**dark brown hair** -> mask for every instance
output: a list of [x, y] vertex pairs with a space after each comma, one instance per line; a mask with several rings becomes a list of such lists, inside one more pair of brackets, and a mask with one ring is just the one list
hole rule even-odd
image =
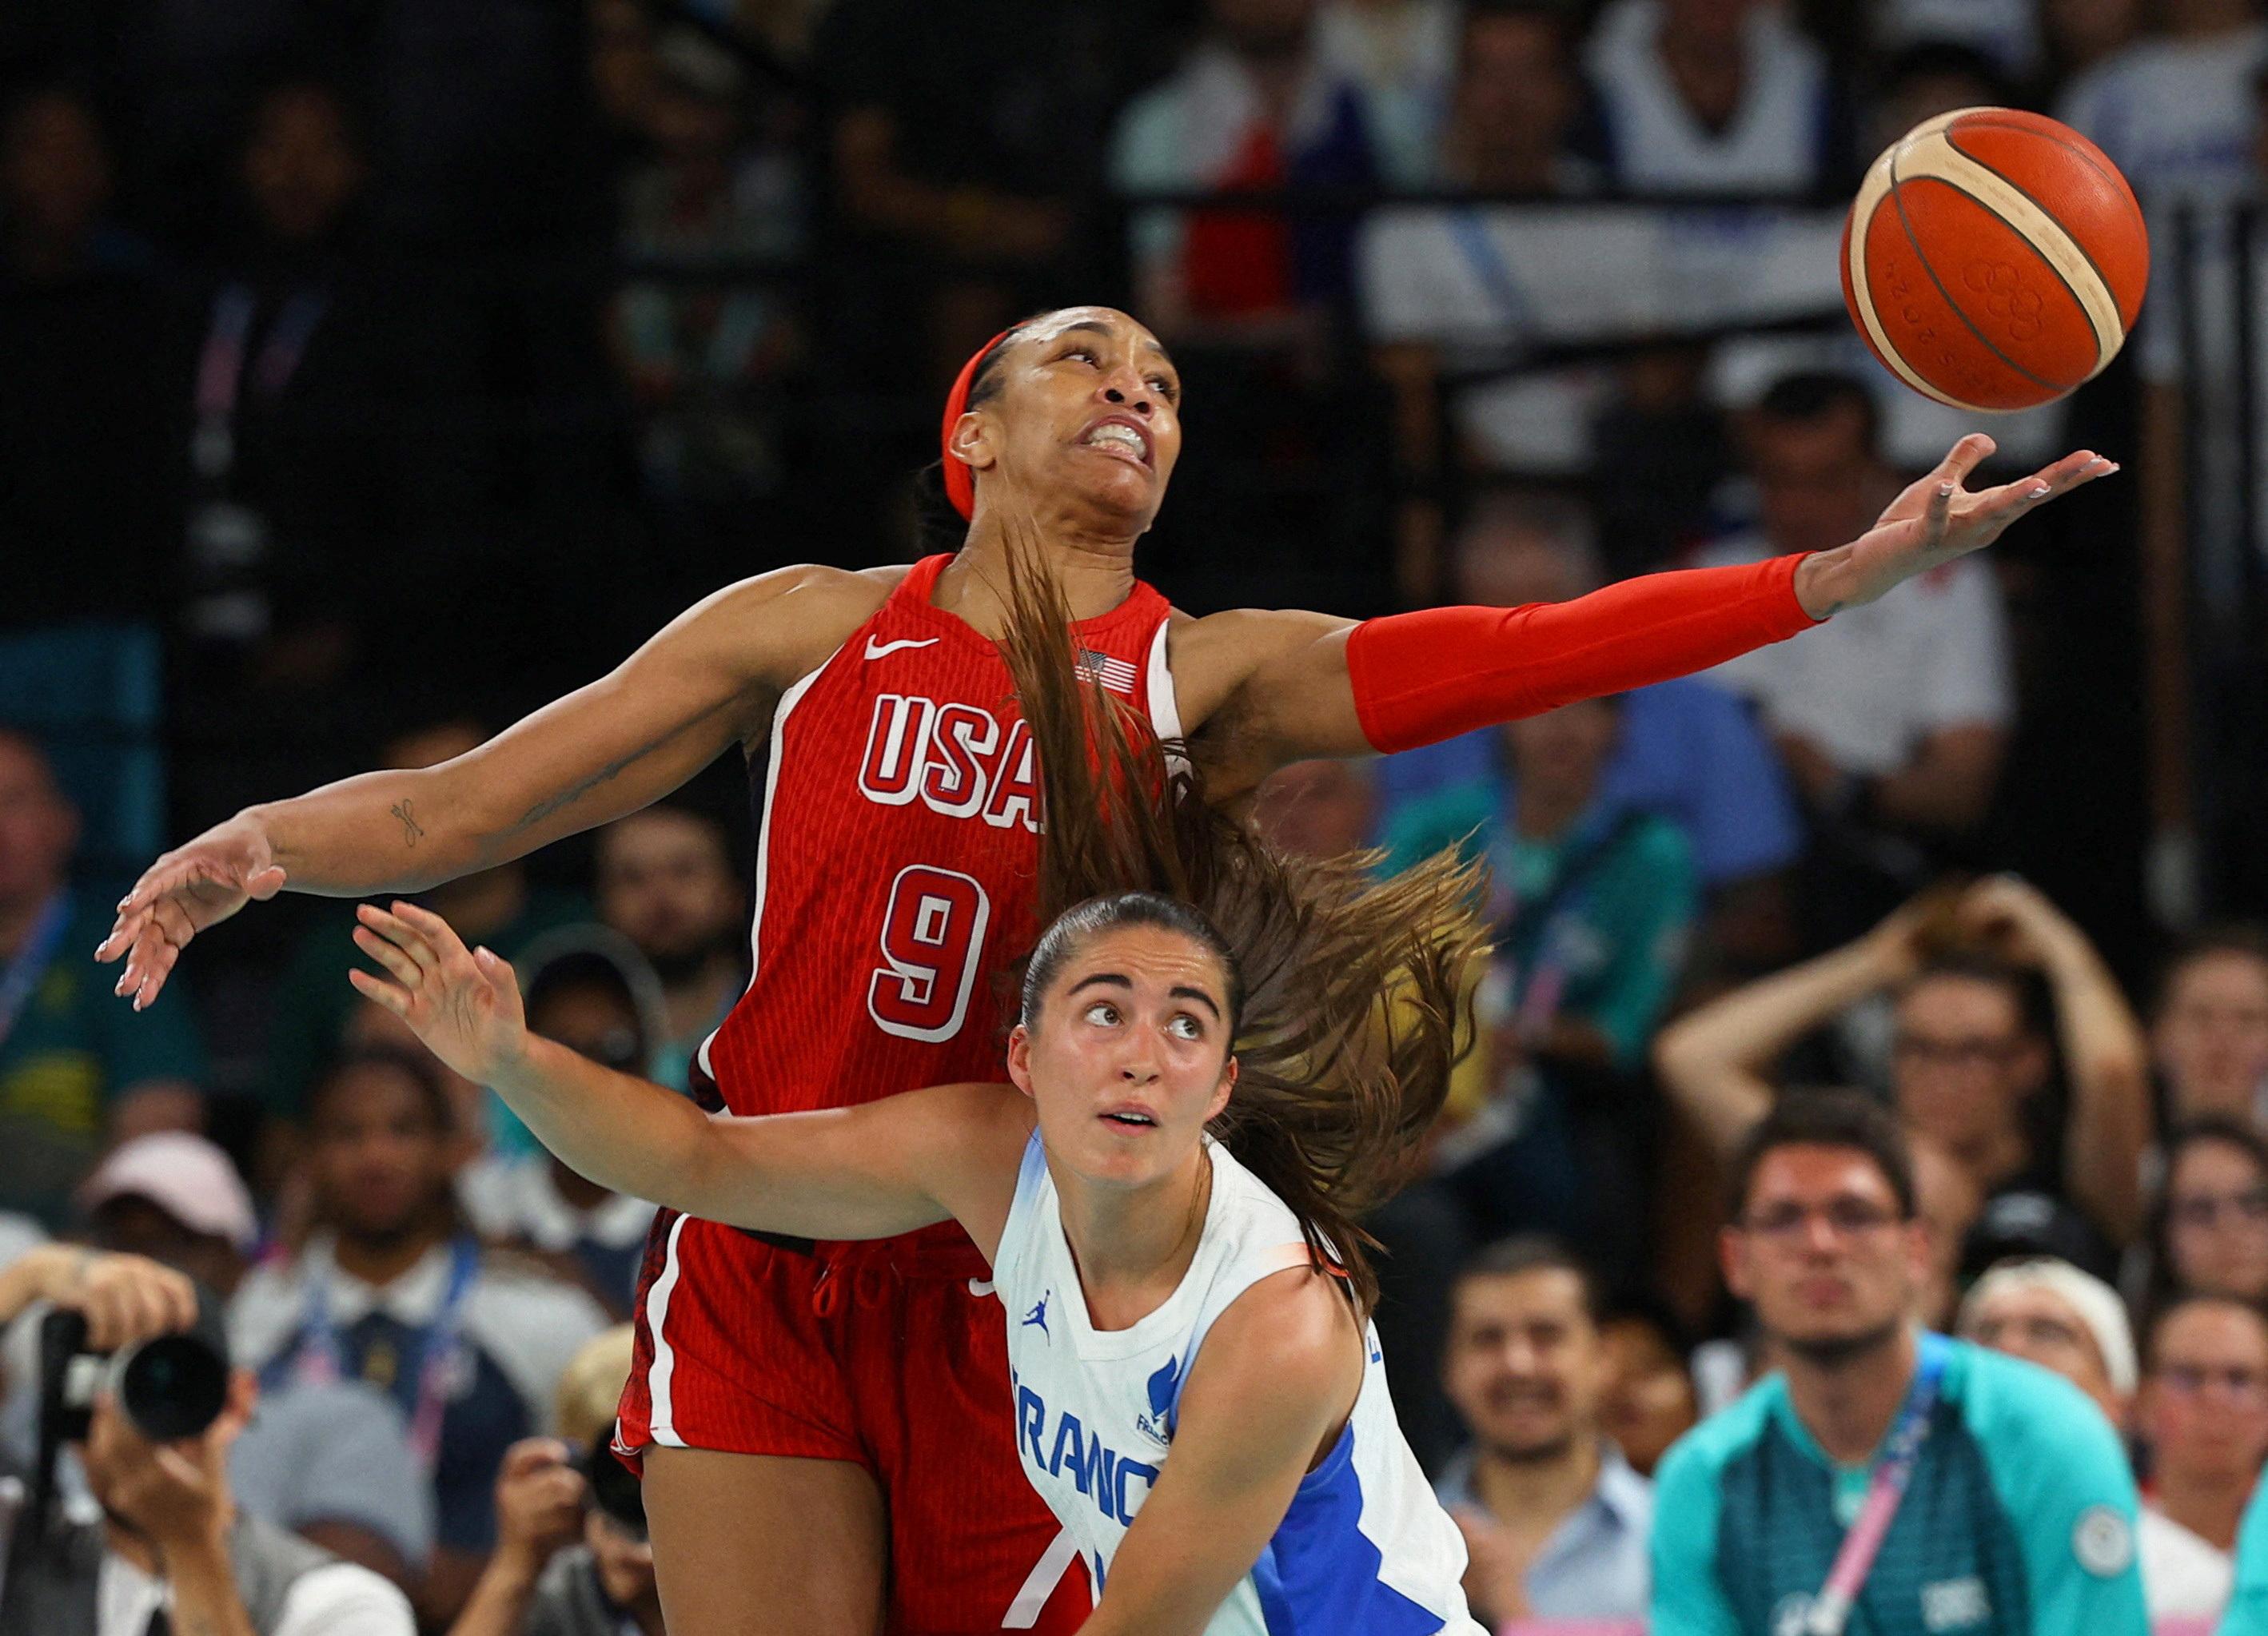
[[1850, 1149], [1866, 1155], [1879, 1170], [1894, 1197], [1902, 1220], [1911, 1220], [1916, 1211], [1916, 1194], [1909, 1140], [1896, 1116], [1877, 1099], [1852, 1089], [1831, 1088], [1786, 1091], [1749, 1132], [1731, 1162], [1727, 1202], [1728, 1218], [1737, 1222], [1744, 1220], [1757, 1170], [1768, 1155], [1788, 1147], [1812, 1146]]
[[1317, 862], [1287, 856], [1204, 800], [1201, 779], [1177, 745], [1160, 745], [1130, 706], [1111, 697], [1079, 664], [1063, 596], [1029, 539], [1012, 538], [1011, 623], [1005, 650], [1036, 751], [1045, 816], [1036, 899], [1043, 926], [1094, 899], [1153, 892], [1195, 907], [1232, 955], [1239, 1082], [1211, 1133], [1295, 1214], [1315, 1262], [1344, 1270], [1358, 1310], [1367, 1316], [1378, 1293], [1359, 1218], [1404, 1182], [1442, 1101], [1459, 1048], [1458, 1003], [1484, 936], [1476, 912], [1481, 871], [1446, 851], [1392, 878], [1378, 879], [1376, 854]]

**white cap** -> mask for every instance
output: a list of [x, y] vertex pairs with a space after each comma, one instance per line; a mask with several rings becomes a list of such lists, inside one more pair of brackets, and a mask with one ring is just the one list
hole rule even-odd
[[1999, 1261], [1985, 1272], [1969, 1290], [1962, 1302], [1957, 1328], [1966, 1333], [1983, 1303], [2003, 1290], [2039, 1289], [2053, 1294], [2070, 1306], [2094, 1339], [2110, 1387], [2123, 1398], [2135, 1391], [2138, 1381], [2138, 1359], [2133, 1335], [2124, 1302], [2107, 1283], [2060, 1258], [2042, 1257]]
[[240, 1251], [249, 1251], [258, 1239], [257, 1221], [248, 1192], [228, 1156], [206, 1139], [183, 1131], [149, 1133], [114, 1149], [77, 1192], [77, 1204], [88, 1214], [121, 1197], [146, 1198], [193, 1232], [224, 1238]]

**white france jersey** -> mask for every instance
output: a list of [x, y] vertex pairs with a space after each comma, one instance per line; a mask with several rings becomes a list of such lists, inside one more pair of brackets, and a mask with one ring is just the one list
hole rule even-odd
[[[1180, 1393], [1211, 1324], [1258, 1280], [1309, 1260], [1293, 1214], [1222, 1146], [1207, 1139], [1213, 1186], [1197, 1254], [1177, 1289], [1160, 1307], [1125, 1331], [1094, 1331], [1060, 1219], [1057, 1197], [1036, 1132], [1026, 1151], [995, 1266], [994, 1285], [1006, 1309], [1020, 1454], [1026, 1474], [1079, 1548], [1100, 1597], [1116, 1549], [1168, 1456]], [[1285, 1516], [1256, 1565], [1205, 1627], [1210, 1636], [1484, 1636], [1460, 1588], [1467, 1558], [1461, 1534], [1437, 1500], [1395, 1422], [1374, 1330], [1366, 1335], [1369, 1363], [1348, 1425], [1327, 1458], [1303, 1479]]]

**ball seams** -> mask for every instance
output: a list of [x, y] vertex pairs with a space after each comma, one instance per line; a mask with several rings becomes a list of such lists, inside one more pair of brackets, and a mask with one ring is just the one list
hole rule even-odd
[[[2028, 136], [2053, 144], [2076, 158], [2110, 184], [2128, 211], [2132, 231], [2147, 246], [2146, 221], [2130, 185], [2115, 171], [2080, 146], [2035, 127], [1981, 116], [1957, 120], [1937, 134], [1962, 158], [1995, 175], [2028, 198], [2032, 197], [2021, 182], [1961, 144], [1957, 138], [1963, 131], [1990, 129]], [[2131, 328], [2132, 321], [2120, 300], [2120, 291], [2079, 234], [2068, 234], [2074, 249], [2084, 259], [2118, 309], [2122, 325]], [[2137, 315], [2143, 291], [2134, 297]]]

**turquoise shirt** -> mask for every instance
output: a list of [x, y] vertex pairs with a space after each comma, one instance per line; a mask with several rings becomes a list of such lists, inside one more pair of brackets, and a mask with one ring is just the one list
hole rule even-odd
[[2257, 1485], [2243, 1517], [2236, 1544], [2234, 1593], [2220, 1630], [2220, 1636], [2268, 1636], [2268, 1481]]
[[[2118, 1439], [2095, 1405], [2068, 1382], [2031, 1363], [1950, 1341], [1942, 1390], [1904, 1498], [1853, 1609], [1846, 1636], [2139, 1636], [2147, 1626], [2135, 1544], [2139, 1506], [2135, 1485]], [[1651, 1636], [1796, 1636], [1866, 1492], [1872, 1466], [1837, 1467], [1794, 1414], [1784, 1378], [1775, 1375], [1678, 1442], [1657, 1471]]]

